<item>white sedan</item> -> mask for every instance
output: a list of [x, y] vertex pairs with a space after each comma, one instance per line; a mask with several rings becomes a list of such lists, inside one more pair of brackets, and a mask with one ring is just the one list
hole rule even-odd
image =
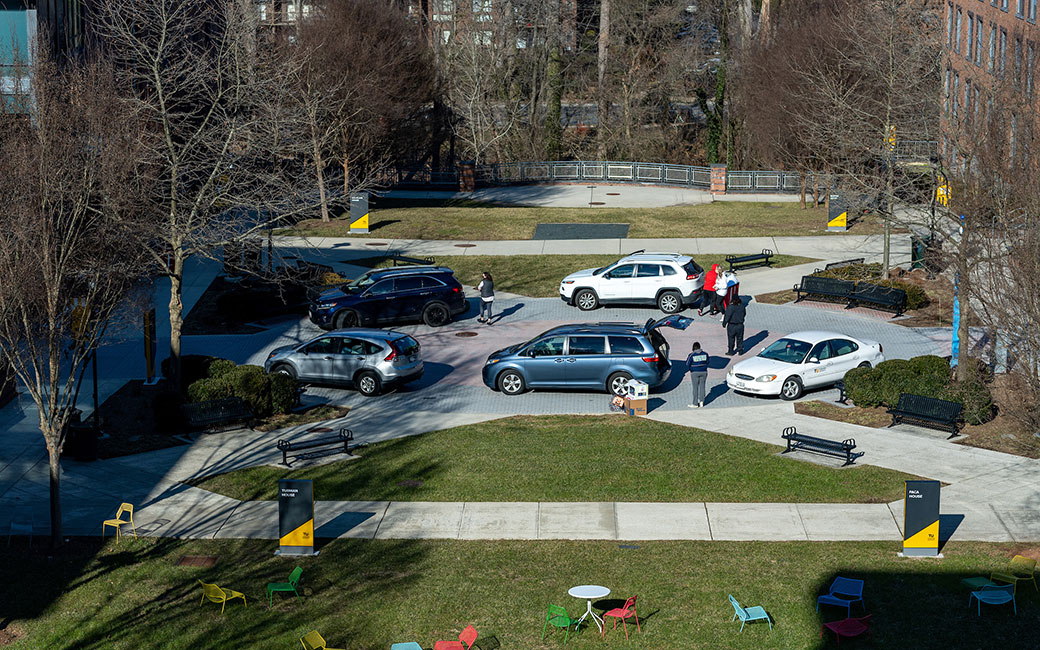
[[737, 363], [729, 371], [726, 377], [726, 384], [735, 391], [760, 395], [777, 395], [786, 400], [794, 400], [801, 396], [805, 389], [833, 384], [843, 379], [848, 370], [858, 367], [873, 367], [884, 360], [882, 345], [876, 342], [860, 340], [839, 333], [822, 331], [804, 331], [790, 334], [763, 348], [757, 356]]

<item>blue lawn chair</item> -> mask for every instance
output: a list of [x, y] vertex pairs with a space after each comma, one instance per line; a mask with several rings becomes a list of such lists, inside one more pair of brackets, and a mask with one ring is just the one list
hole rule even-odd
[[983, 586], [981, 590], [973, 591], [969, 598], [969, 608], [973, 598], [978, 601], [978, 615], [981, 616], [981, 603], [998, 605], [1010, 602], [1013, 606], [1014, 613], [1017, 615], [1017, 606], [1015, 602], [1015, 584], [1007, 584], [1005, 585], [991, 585]]
[[840, 577], [836, 577], [830, 587], [829, 594], [818, 596], [816, 611], [818, 611], [820, 603], [847, 608], [847, 617], [851, 617], [851, 604], [857, 602], [865, 609], [865, 605], [862, 596], [864, 581]]
[[771, 619], [764, 609], [760, 606], [755, 606], [748, 608], [743, 608], [733, 596], [729, 594], [729, 600], [735, 611], [733, 619], [730, 621], [734, 621], [739, 617], [742, 623], [740, 630], [742, 632], [743, 628], [746, 623], [758, 620], [766, 620], [771, 632]]

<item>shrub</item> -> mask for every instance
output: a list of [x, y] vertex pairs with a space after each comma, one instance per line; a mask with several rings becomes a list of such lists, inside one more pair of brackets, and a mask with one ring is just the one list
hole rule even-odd
[[196, 402], [220, 399], [235, 396], [234, 389], [224, 376], [220, 378], [206, 378], [200, 379], [194, 382], [188, 387], [187, 394], [189, 402]]
[[871, 283], [887, 287], [902, 289], [906, 292], [906, 310], [914, 310], [922, 308], [929, 304], [928, 296], [923, 288], [913, 283], [895, 279], [878, 279], [876, 280], [870, 280]]
[[906, 292], [906, 309], [911, 310], [919, 309], [929, 304], [929, 299], [923, 288], [910, 282], [896, 279], [881, 279], [882, 266], [879, 262], [869, 264], [856, 264], [828, 270], [822, 270], [812, 275], [855, 281], [861, 281], [882, 286], [901, 289]]
[[949, 376], [950, 372], [950, 362], [945, 358], [934, 355], [922, 355], [909, 360], [911, 365], [919, 374], [932, 374]]
[[295, 405], [296, 397], [297, 381], [289, 376], [278, 374], [269, 375], [270, 385], [270, 392], [272, 412], [276, 414], [283, 414], [290, 413]]
[[207, 376], [210, 378], [219, 378], [235, 370], [236, 364], [230, 360], [224, 359], [214, 359], [209, 366]]
[[848, 396], [857, 406], [866, 407], [872, 407], [879, 406], [882, 401], [878, 390], [879, 384], [874, 378], [877, 373], [877, 369], [865, 368], [853, 368], [847, 372], [844, 379]]
[[245, 365], [238, 367], [217, 380], [226, 380], [231, 385], [234, 395], [244, 400], [258, 417], [265, 417], [271, 414], [271, 402], [270, 381], [268, 377], [260, 366]]

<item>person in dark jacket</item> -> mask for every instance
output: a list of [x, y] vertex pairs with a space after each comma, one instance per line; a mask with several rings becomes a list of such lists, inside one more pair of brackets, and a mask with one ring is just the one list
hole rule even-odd
[[492, 275], [487, 271], [483, 271], [480, 283], [474, 289], [480, 292], [481, 303], [480, 304], [480, 317], [476, 320], [490, 325], [490, 321], [492, 316], [492, 309], [494, 298], [494, 285]]
[[704, 405], [706, 379], [709, 362], [709, 356], [706, 352], [702, 350], [699, 342], [693, 343], [691, 352], [688, 356], [686, 362], [691, 381], [692, 391], [692, 402], [687, 406], [691, 408], [698, 408]]
[[726, 354], [730, 356], [744, 353], [744, 325], [746, 314], [746, 308], [739, 296], [735, 297], [726, 309], [723, 318], [723, 326], [726, 328], [728, 340], [728, 350]]

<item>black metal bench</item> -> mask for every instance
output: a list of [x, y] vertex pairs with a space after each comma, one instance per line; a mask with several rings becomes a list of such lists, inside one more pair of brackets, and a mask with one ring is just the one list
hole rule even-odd
[[414, 265], [429, 266], [434, 264], [434, 259], [429, 257], [423, 258], [407, 256], [396, 253], [391, 253], [386, 256], [387, 259], [392, 261], [395, 267], [403, 264], [406, 265]]
[[824, 270], [830, 270], [850, 266], [856, 264], [862, 264], [865, 262], [865, 258], [855, 258], [851, 259], [828, 263], [825, 265]]
[[963, 407], [961, 403], [907, 393], [901, 393], [896, 407], [888, 409], [888, 413], [892, 415], [892, 421], [890, 427], [902, 422], [922, 425], [951, 433], [949, 439], [958, 435], [958, 425]]
[[245, 402], [240, 397], [230, 397], [220, 399], [189, 403], [181, 405], [181, 413], [187, 426], [192, 429], [198, 429], [213, 430], [217, 427], [242, 423], [251, 429], [255, 415]]
[[292, 467], [288, 460], [290, 456], [295, 460], [301, 460], [317, 458], [339, 453], [350, 454], [349, 444], [354, 438], [351, 430], [342, 427], [336, 435], [297, 441], [279, 440], [276, 447], [282, 452], [284, 465]]
[[845, 300], [849, 300], [855, 289], [855, 282], [847, 280], [810, 275], [802, 277], [800, 285], [796, 285], [792, 288], [796, 293], [796, 302], [802, 299], [802, 294], [809, 295], [818, 295], [837, 298]]
[[847, 404], [848, 394], [847, 396], [845, 381], [842, 379], [835, 383], [834, 386], [839, 392], [839, 396], [837, 402], [843, 404]]
[[860, 303], [868, 303], [895, 309], [895, 316], [902, 314], [905, 309], [906, 301], [906, 290], [863, 282], [858, 282], [850, 298], [850, 308]]
[[767, 249], [763, 249], [761, 253], [742, 255], [734, 255], [726, 256], [725, 260], [729, 265], [729, 270], [733, 272], [738, 265], [742, 267], [764, 266], [768, 266], [772, 265], [771, 258], [774, 254], [772, 250]]
[[786, 427], [782, 433], [782, 438], [786, 440], [788, 446], [783, 453], [787, 453], [796, 450], [805, 450], [832, 456], [845, 458], [844, 466], [852, 464], [856, 458], [862, 456], [863, 452], [852, 452], [856, 447], [855, 439], [848, 439], [840, 442], [828, 440], [802, 434], [798, 434], [795, 427]]

